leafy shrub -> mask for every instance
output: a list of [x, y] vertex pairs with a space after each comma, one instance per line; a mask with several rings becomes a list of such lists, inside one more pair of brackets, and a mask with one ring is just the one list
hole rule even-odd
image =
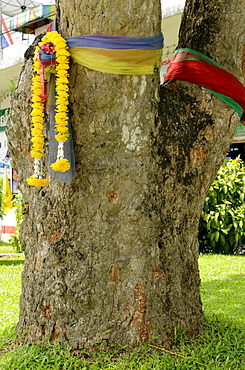
[[239, 157], [230, 161], [222, 166], [219, 171], [209, 190], [208, 195], [205, 200], [204, 206], [199, 225], [199, 236], [200, 252], [206, 252], [229, 254], [234, 254], [239, 252], [245, 242], [245, 206], [244, 202], [245, 194], [245, 168], [242, 161]]

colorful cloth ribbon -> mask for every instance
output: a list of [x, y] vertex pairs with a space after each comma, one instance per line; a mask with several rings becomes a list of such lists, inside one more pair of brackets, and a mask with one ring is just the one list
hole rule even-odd
[[[140, 75], [157, 73], [159, 69], [163, 45], [163, 34], [158, 34], [160, 35], [145, 37], [127, 37], [100, 35], [90, 35], [70, 37], [66, 38], [66, 39], [72, 59], [79, 64], [93, 70], [99, 71], [104, 73], [126, 75]], [[46, 58], [51, 57], [51, 54], [47, 54]]]
[[[141, 75], [158, 73], [161, 59], [164, 39], [162, 33], [156, 36], [142, 37], [124, 37], [118, 36], [96, 35], [75, 36], [66, 38], [67, 43], [72, 59], [79, 64], [93, 70], [99, 71], [104, 73], [126, 75]], [[50, 53], [45, 55], [42, 55], [43, 61], [56, 57]]]
[[164, 79], [164, 83], [170, 80], [180, 80], [187, 81], [205, 88], [234, 109], [239, 115], [245, 124], [245, 89], [242, 83], [230, 73], [226, 71], [217, 63], [210, 58], [199, 52], [185, 48], [176, 50], [168, 68]]
[[127, 37], [100, 35], [92, 35], [69, 37], [66, 39], [72, 59], [79, 64], [91, 69], [105, 73], [127, 75], [140, 75], [157, 73], [159, 69], [163, 45], [163, 34], [156, 35], [158, 36], [142, 37]]

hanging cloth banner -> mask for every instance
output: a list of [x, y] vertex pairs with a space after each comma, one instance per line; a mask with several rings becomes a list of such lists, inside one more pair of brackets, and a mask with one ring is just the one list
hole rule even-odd
[[164, 83], [170, 80], [178, 80], [187, 81], [205, 88], [234, 109], [239, 115], [245, 124], [245, 89], [242, 83], [230, 73], [226, 71], [217, 63], [205, 55], [199, 52], [186, 48], [176, 50], [168, 68], [164, 79]]
[[9, 182], [6, 168], [4, 168], [3, 186], [2, 193], [2, 211], [4, 215], [8, 215], [7, 214], [12, 207], [12, 203], [11, 201], [13, 196], [11, 190], [10, 184]]
[[157, 73], [159, 69], [163, 45], [163, 34], [158, 34], [160, 35], [147, 37], [127, 37], [100, 35], [87, 35], [83, 36], [67, 37], [66, 40], [69, 50], [72, 59], [79, 64], [93, 70], [99, 71], [104, 73], [126, 75], [141, 75]]

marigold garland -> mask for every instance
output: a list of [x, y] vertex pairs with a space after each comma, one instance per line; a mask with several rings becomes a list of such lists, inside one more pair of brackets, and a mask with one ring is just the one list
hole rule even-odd
[[68, 160], [64, 158], [61, 159], [56, 161], [55, 163], [51, 164], [51, 168], [55, 171], [65, 172], [66, 171], [70, 168], [70, 164]]
[[36, 178], [33, 176], [31, 176], [31, 177], [27, 179], [27, 181], [28, 185], [33, 186], [43, 187], [43, 186], [47, 185], [47, 181], [46, 179], [42, 179]]
[[70, 169], [70, 164], [68, 160], [64, 158], [64, 144], [67, 140], [69, 135], [68, 130], [68, 102], [69, 90], [68, 86], [69, 80], [68, 81], [69, 58], [70, 54], [65, 40], [57, 31], [53, 31], [47, 33], [35, 49], [33, 66], [34, 72], [32, 76], [32, 126], [32, 142], [31, 155], [34, 159], [34, 175], [27, 179], [28, 184], [34, 186], [44, 186], [48, 183], [46, 179], [41, 178], [40, 171], [40, 160], [44, 155], [44, 115], [46, 98], [41, 80], [41, 68], [40, 49], [45, 50], [47, 53], [52, 54], [56, 53], [56, 108], [55, 123], [54, 125], [56, 133], [55, 138], [58, 143], [57, 159], [55, 163], [51, 164], [51, 168], [55, 171], [65, 172]]

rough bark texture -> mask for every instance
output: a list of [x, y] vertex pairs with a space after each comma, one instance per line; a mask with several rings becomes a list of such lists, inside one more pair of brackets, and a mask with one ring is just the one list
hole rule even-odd
[[[206, 192], [225, 155], [239, 117], [228, 107], [206, 91], [188, 83], [172, 82], [161, 88], [159, 105], [159, 82], [157, 76], [113, 76], [92, 71], [74, 64], [71, 68], [70, 83], [70, 109], [76, 155], [77, 177], [72, 183], [51, 185], [41, 189], [28, 187], [24, 179], [31, 174], [32, 161], [30, 157], [30, 83], [31, 59], [27, 59], [14, 96], [8, 134], [15, 166], [18, 172], [20, 187], [25, 199], [25, 217], [22, 227], [22, 241], [26, 248], [26, 259], [22, 282], [21, 308], [19, 330], [27, 330], [27, 338], [38, 342], [47, 337], [68, 341], [76, 348], [87, 348], [103, 338], [104, 345], [114, 342], [135, 345], [141, 340], [150, 340], [153, 333], [156, 337], [155, 343], [166, 344], [176, 326], [186, 330], [190, 335], [203, 329], [203, 315], [199, 292], [198, 252], [197, 231], [199, 218]], [[240, 0], [215, 0], [198, 1], [190, 0], [187, 4], [181, 29], [180, 45], [201, 51], [212, 57], [237, 77], [242, 79], [242, 55], [244, 39], [244, 2]], [[160, 11], [158, 1], [130, 0], [125, 2], [96, 0], [83, 1], [73, 0], [72, 4], [59, 0], [60, 30], [64, 36], [98, 33], [118, 35], [143, 36], [160, 33]]]

